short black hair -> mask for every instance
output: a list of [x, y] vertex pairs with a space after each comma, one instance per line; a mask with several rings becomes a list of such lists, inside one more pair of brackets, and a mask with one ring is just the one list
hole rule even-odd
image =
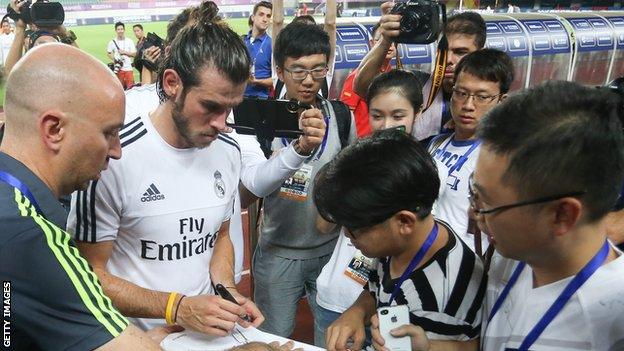
[[404, 210], [414, 211], [421, 220], [430, 214], [432, 206], [438, 195], [440, 181], [435, 163], [424, 147], [411, 136], [401, 131], [390, 129], [375, 132], [372, 136], [360, 140], [345, 149], [336, 157], [319, 171], [315, 179], [313, 197], [319, 213], [324, 219], [353, 230], [366, 228], [383, 222], [398, 212]]
[[133, 28], [136, 28], [137, 27], [141, 29], [142, 30], [144, 30], [143, 26], [140, 24], [137, 24], [133, 25]]
[[253, 8], [253, 12], [251, 12], [255, 15], [256, 14], [259, 7], [264, 7], [272, 10], [272, 3], [271, 3], [267, 1], [261, 1], [257, 3], [256, 3]]
[[119, 21], [115, 23], [115, 27], [113, 28], [117, 29], [117, 27], [122, 26], [125, 30], [125, 24], [123, 22]]
[[401, 95], [408, 100], [417, 113], [422, 107], [423, 102], [422, 89], [420, 81], [413, 72], [402, 70], [394, 69], [377, 76], [371, 83], [367, 91], [366, 98], [367, 105], [370, 105], [371, 100], [376, 96], [383, 93], [391, 91]]
[[475, 44], [478, 49], [485, 47], [486, 35], [486, 25], [484, 19], [478, 13], [469, 11], [456, 14], [448, 18], [448, 19], [445, 25], [444, 33], [447, 37], [452, 34], [471, 35], [475, 35]]
[[316, 21], [313, 16], [309, 15], [302, 15], [294, 17], [291, 23], [298, 23], [310, 25], [315, 25], [317, 24]]
[[587, 221], [591, 222], [600, 219], [612, 209], [621, 190], [624, 173], [624, 139], [618, 115], [618, 97], [605, 89], [584, 87], [576, 83], [563, 81], [552, 81], [511, 96], [491, 110], [479, 124], [478, 135], [483, 141], [483, 145], [494, 152], [509, 157], [509, 165], [502, 180], [513, 187], [521, 198], [532, 198], [581, 191], [586, 192], [580, 198], [586, 209]]
[[287, 57], [296, 58], [317, 54], [325, 54], [327, 64], [330, 59], [330, 52], [331, 52], [328, 34], [318, 26], [300, 23], [290, 23], [281, 30], [277, 37], [274, 49], [274, 57], [277, 67], [283, 68], [283, 66]]
[[157, 83], [160, 100], [164, 101], [169, 98], [164, 91], [162, 86], [165, 69], [174, 69], [180, 77], [185, 90], [189, 88], [200, 84], [199, 73], [207, 67], [213, 67], [235, 84], [241, 84], [248, 80], [251, 60], [247, 49], [239, 35], [223, 22], [215, 23], [197, 22], [186, 26], [178, 33], [170, 45], [170, 49], [159, 68]]
[[461, 59], [454, 71], [454, 82], [455, 84], [461, 72], [466, 72], [480, 79], [492, 82], [499, 83], [500, 94], [507, 94], [514, 79], [514, 68], [512, 60], [509, 55], [502, 51], [495, 49], [486, 48], [468, 54]]

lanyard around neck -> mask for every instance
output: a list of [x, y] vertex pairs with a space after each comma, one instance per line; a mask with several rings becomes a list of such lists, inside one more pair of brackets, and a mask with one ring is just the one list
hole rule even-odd
[[[477, 139], [465, 153], [461, 156], [458, 159], [453, 166], [449, 168], [447, 177], [449, 176], [458, 169], [462, 167], [467, 160], [469, 155], [481, 144], [481, 140]], [[455, 135], [453, 133], [449, 139], [441, 149], [441, 156], [445, 153], [448, 146], [453, 139]]]
[[[593, 274], [599, 268], [600, 268], [608, 256], [609, 250], [609, 245], [606, 240], [602, 247], [599, 251], [567, 285], [563, 291], [557, 298], [543, 316], [528, 334], [518, 349], [520, 351], [527, 351], [531, 346], [539, 337], [545, 329], [563, 309], [566, 304], [576, 292]], [[500, 307], [517, 281], [522, 271], [527, 264], [521, 261], [514, 271], [509, 281], [496, 301], [488, 319], [488, 325]]]
[[34, 196], [25, 183], [18, 179], [8, 172], [0, 171], [0, 182], [3, 182], [19, 190], [23, 195], [27, 197], [30, 202], [35, 208], [39, 215], [43, 216], [43, 213], [36, 200]]
[[[400, 289], [400, 288], [404, 281], [408, 278], [411, 273], [418, 265], [422, 260], [431, 247], [435, 241], [437, 237], [438, 233], [438, 224], [435, 222], [433, 227], [429, 233], [425, 241], [421, 247], [412, 259], [410, 263], [401, 276], [397, 282], [396, 282], [388, 304], [391, 305]], [[388, 266], [390, 266], [390, 260], [388, 260]]]

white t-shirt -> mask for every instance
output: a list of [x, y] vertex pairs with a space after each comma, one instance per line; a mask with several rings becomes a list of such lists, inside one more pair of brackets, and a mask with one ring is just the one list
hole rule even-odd
[[[550, 351], [591, 350], [624, 350], [624, 280], [622, 276], [624, 269], [624, 256], [620, 255], [617, 259], [599, 268], [570, 299], [561, 311], [551, 322], [532, 346], [530, 350]], [[533, 289], [533, 270], [527, 265], [519, 276], [518, 280], [494, 317], [482, 331], [482, 351], [499, 351], [507, 348], [517, 349], [528, 334], [543, 316], [573, 277], [568, 278]], [[485, 325], [495, 302], [518, 264], [518, 261], [505, 258], [496, 253], [493, 257], [490, 268], [483, 319]]]
[[317, 287], [317, 296], [316, 300], [319, 305], [324, 308], [335, 312], [340, 313], [351, 307], [363, 290], [363, 286], [367, 283], [367, 277], [357, 273], [354, 264], [354, 258], [361, 253], [352, 244], [349, 238], [345, 237], [344, 230], [341, 230], [340, 234], [330, 260], [323, 268], [316, 281]]
[[[232, 213], [240, 175], [240, 153], [237, 143], [230, 138], [221, 135], [207, 148], [178, 149], [169, 145], [155, 129], [149, 117], [141, 116], [126, 123], [120, 134], [123, 156], [120, 160], [111, 160], [108, 169], [102, 173], [100, 180], [92, 182], [87, 190], [73, 194], [73, 205], [68, 220], [68, 230], [78, 241], [93, 242], [114, 241], [113, 250], [106, 268], [112, 274], [145, 288], [158, 291], [176, 291], [190, 296], [212, 293], [209, 266], [218, 232], [223, 223], [229, 220]], [[145, 330], [165, 323], [160, 319], [133, 319], [134, 323]]]
[[[433, 213], [435, 217], [449, 224], [457, 234], [473, 251], [475, 250], [474, 235], [467, 233], [468, 228], [469, 194], [468, 185], [469, 177], [475, 168], [479, 152], [479, 145], [473, 147], [478, 140], [458, 141], [454, 140], [454, 134], [440, 136], [432, 141], [429, 150], [436, 164], [440, 181], [440, 185], [438, 198], [433, 207]], [[449, 171], [465, 154], [467, 159], [461, 166], [457, 166], [455, 170], [449, 175]], [[482, 235], [482, 253], [486, 250], [489, 244], [486, 235]]]
[[3, 61], [3, 65], [5, 63], [11, 47], [15, 37], [15, 34], [12, 32], [8, 34], [0, 34], [0, 46], [2, 54]]
[[[279, 187], [284, 180], [292, 176], [296, 170], [300, 168], [306, 157], [298, 155], [292, 146], [279, 151], [274, 157], [267, 161], [255, 137], [250, 135], [243, 135], [233, 132], [228, 135], [238, 142], [241, 152], [242, 159], [241, 180], [244, 186], [257, 196], [262, 197], [266, 196]], [[147, 115], [156, 109], [159, 104], [156, 83], [134, 87], [126, 91], [126, 120], [132, 120], [135, 116]], [[241, 203], [239, 194], [237, 192], [233, 215], [230, 221], [230, 237], [235, 251], [235, 283], [239, 282], [242, 274], [244, 261], [244, 242], [241, 212]]]
[[120, 50], [132, 52], [136, 52], [136, 48], [134, 43], [131, 39], [127, 38], [121, 40], [114, 38], [108, 43], [107, 50], [108, 53], [114, 53], [114, 57], [117, 59], [122, 59], [123, 63], [121, 70], [126, 71], [132, 71], [132, 60], [130, 56], [120, 54], [119, 51]]
[[126, 120], [130, 121], [138, 116], [147, 115], [156, 109], [160, 104], [156, 84], [152, 84], [142, 85], [135, 86], [125, 91], [126, 101]]

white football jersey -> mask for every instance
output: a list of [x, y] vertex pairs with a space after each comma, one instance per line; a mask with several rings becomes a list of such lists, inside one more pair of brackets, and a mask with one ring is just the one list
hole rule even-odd
[[[475, 252], [474, 235], [468, 233], [468, 222], [469, 198], [468, 183], [470, 175], [474, 171], [479, 153], [479, 146], [471, 148], [478, 140], [458, 141], [453, 139], [454, 133], [447, 136], [440, 136], [441, 140], [434, 139], [429, 150], [436, 164], [440, 181], [439, 195], [433, 207], [433, 213], [435, 217], [449, 224], [456, 233], [471, 249]], [[482, 253], [486, 250], [489, 244], [486, 235], [482, 235]], [[453, 172], [449, 172], [465, 154], [468, 159], [461, 165], [456, 166]]]
[[[569, 300], [530, 348], [531, 350], [550, 351], [591, 350], [624, 350], [624, 280], [621, 275], [624, 270], [624, 256], [620, 255], [617, 259], [599, 268]], [[527, 264], [492, 320], [482, 330], [482, 350], [489, 351], [510, 350], [517, 349], [529, 333], [543, 316], [573, 277], [571, 277], [533, 289], [533, 271]], [[495, 302], [505, 287], [519, 261], [504, 258], [497, 253], [493, 256], [489, 272], [483, 320], [485, 325]]]
[[[221, 135], [208, 148], [177, 149], [166, 143], [154, 127], [149, 117], [141, 116], [127, 122], [120, 133], [123, 156], [120, 160], [111, 160], [108, 169], [102, 173], [100, 180], [92, 182], [86, 190], [74, 194], [68, 222], [68, 230], [78, 241], [91, 242], [114, 241], [113, 251], [107, 266], [110, 273], [146, 288], [158, 291], [175, 291], [190, 296], [212, 292], [209, 266], [216, 238], [222, 223], [229, 220], [232, 213], [240, 176], [241, 156], [237, 143], [229, 137]], [[134, 319], [134, 323], [145, 329], [163, 324], [164, 320], [152, 319]]]

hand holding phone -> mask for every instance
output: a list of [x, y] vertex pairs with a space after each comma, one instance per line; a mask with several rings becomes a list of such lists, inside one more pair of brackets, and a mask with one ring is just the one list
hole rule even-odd
[[377, 310], [377, 314], [379, 326], [379, 332], [384, 341], [383, 345], [387, 350], [394, 351], [411, 351], [411, 340], [409, 336], [395, 337], [389, 332], [404, 325], [410, 325], [409, 316], [409, 308], [405, 305], [395, 306], [381, 307]]

